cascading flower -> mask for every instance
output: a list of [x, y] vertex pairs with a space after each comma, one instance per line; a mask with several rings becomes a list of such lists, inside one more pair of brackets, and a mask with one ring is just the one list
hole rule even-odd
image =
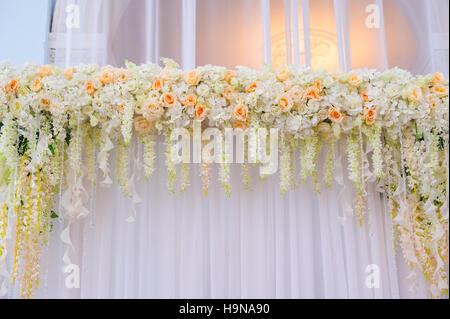
[[[202, 128], [238, 128], [250, 135], [255, 128], [278, 129], [280, 134], [280, 184], [282, 193], [294, 188], [297, 182], [293, 161], [297, 143], [300, 147], [300, 177], [313, 182], [315, 190], [319, 192], [320, 153], [324, 144], [326, 151], [323, 175], [326, 186], [332, 187], [336, 146], [340, 139], [346, 140], [348, 176], [356, 188], [355, 212], [362, 222], [366, 208], [367, 183], [374, 179], [384, 189], [393, 218], [394, 227], [407, 262], [423, 272], [434, 298], [447, 291], [449, 282], [445, 270], [448, 265], [448, 185], [449, 113], [448, 80], [440, 73], [414, 76], [406, 71], [396, 68], [382, 72], [366, 69], [343, 72], [312, 71], [308, 68], [297, 66], [284, 66], [275, 71], [268, 65], [261, 72], [240, 66], [235, 70], [208, 65], [184, 72], [171, 59], [163, 59], [164, 67], [154, 64], [136, 65], [126, 60], [126, 69], [109, 66], [81, 65], [63, 70], [51, 65], [40, 66], [30, 62], [18, 71], [9, 62], [0, 64], [0, 274], [5, 268], [8, 254], [13, 261], [12, 278], [21, 282], [22, 297], [31, 297], [38, 284], [40, 247], [46, 244], [54, 217], [75, 218], [87, 215], [86, 202], [88, 198], [84, 183], [94, 183], [96, 165], [103, 174], [102, 186], [111, 185], [109, 157], [116, 151], [116, 178], [127, 196], [133, 191], [130, 181], [135, 172], [148, 179], [155, 169], [157, 134], [164, 134], [166, 146], [167, 186], [174, 193], [177, 173], [170, 137], [173, 130], [179, 128], [191, 129], [194, 121], [201, 122]], [[143, 168], [129, 171], [131, 156], [128, 147], [135, 137], [142, 145]], [[218, 178], [226, 193], [230, 194], [230, 166], [223, 155], [219, 168]], [[206, 193], [211, 181], [211, 163], [200, 163], [200, 175]], [[245, 187], [250, 188], [249, 155], [245, 152], [241, 175]], [[181, 168], [180, 191], [189, 186], [189, 164], [183, 163]], [[247, 137], [244, 148], [252, 150], [254, 141]]]

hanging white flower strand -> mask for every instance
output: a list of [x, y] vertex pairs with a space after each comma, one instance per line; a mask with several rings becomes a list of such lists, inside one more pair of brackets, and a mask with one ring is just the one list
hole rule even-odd
[[[129, 144], [135, 132], [143, 146], [143, 172], [147, 180], [155, 169], [155, 131], [166, 136], [167, 189], [173, 193], [177, 174], [176, 167], [170, 149], [169, 133], [178, 128], [191, 130], [194, 122], [201, 122], [204, 128], [276, 129], [285, 138], [277, 143], [283, 150], [280, 160], [282, 193], [296, 186], [292, 155], [300, 142], [300, 177], [313, 182], [315, 190], [319, 191], [319, 156], [323, 142], [327, 149], [324, 172], [325, 185], [330, 186], [334, 173], [335, 145], [345, 138], [349, 177], [356, 189], [356, 214], [361, 220], [365, 209], [366, 186], [371, 176], [365, 149], [372, 152], [371, 161], [374, 175], [388, 196], [397, 235], [407, 262], [423, 273], [435, 298], [448, 291], [448, 281], [443, 270], [448, 264], [448, 121], [449, 112], [448, 81], [441, 73], [414, 76], [406, 71], [396, 68], [382, 72], [361, 68], [347, 73], [328, 73], [323, 70], [315, 72], [301, 66], [288, 66], [275, 70], [267, 65], [261, 72], [240, 66], [235, 70], [209, 65], [186, 71], [180, 70], [175, 62], [165, 58], [163, 68], [156, 64], [135, 65], [127, 60], [125, 68], [104, 67], [81, 65], [65, 69], [28, 63], [18, 71], [10, 63], [0, 62], [0, 209], [0, 276], [4, 276], [6, 254], [13, 253], [12, 279], [21, 281], [21, 290], [24, 297], [31, 297], [38, 284], [37, 258], [41, 245], [45, 244], [55, 218], [84, 217], [89, 211], [84, 206], [89, 195], [85, 190], [85, 181], [95, 184], [95, 168], [99, 168], [103, 175], [100, 186], [111, 185], [109, 158], [113, 149], [117, 147], [116, 177], [122, 188], [126, 190], [128, 182]], [[224, 161], [219, 166], [219, 183], [230, 194], [230, 164]], [[245, 161], [241, 166], [241, 177], [246, 189], [250, 189], [249, 164], [254, 162], [245, 151]], [[199, 168], [205, 191], [210, 183], [210, 164], [202, 163]], [[181, 165], [181, 192], [189, 185], [189, 164]], [[245, 142], [246, 150], [258, 141]], [[53, 205], [59, 206], [55, 213]]]
[[155, 136], [151, 134], [146, 134], [148, 135], [142, 135], [139, 137], [143, 146], [143, 160], [144, 176], [147, 181], [148, 181], [150, 177], [153, 173], [155, 168], [154, 166], [155, 158], [156, 158], [155, 153]]

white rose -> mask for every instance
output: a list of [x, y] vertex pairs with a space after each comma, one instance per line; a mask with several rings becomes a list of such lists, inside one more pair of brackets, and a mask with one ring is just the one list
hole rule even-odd
[[197, 87], [197, 93], [199, 96], [203, 96], [204, 97], [208, 95], [209, 91], [209, 87], [205, 84], [202, 84]]

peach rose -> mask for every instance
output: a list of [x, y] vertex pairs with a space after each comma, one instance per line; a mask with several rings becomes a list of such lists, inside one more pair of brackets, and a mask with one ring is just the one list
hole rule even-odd
[[251, 93], [256, 91], [257, 86], [257, 82], [253, 82], [251, 83], [248, 85], [247, 85], [246, 89], [246, 93]]
[[283, 81], [287, 80], [290, 76], [290, 73], [287, 67], [280, 67], [276, 73], [276, 76], [279, 81]]
[[13, 79], [5, 86], [5, 90], [6, 94], [12, 93], [15, 94], [18, 88], [19, 84], [19, 80], [16, 78], [14, 79]]
[[421, 98], [422, 100], [422, 91], [420, 87], [415, 86], [410, 89], [408, 95], [408, 99], [415, 102], [420, 100]]
[[40, 104], [42, 108], [43, 109], [47, 111], [51, 110], [50, 109], [50, 101], [46, 98], [42, 97], [41, 99], [40, 97]]
[[120, 69], [117, 74], [117, 80], [123, 83], [129, 81], [131, 77], [132, 76], [130, 71], [128, 70]]
[[237, 76], [235, 72], [231, 70], [227, 70], [226, 74], [225, 75], [224, 79], [229, 85], [231, 82], [232, 78], [236, 77]]
[[197, 104], [194, 109], [194, 115], [196, 120], [200, 120], [201, 121], [205, 119], [207, 114], [208, 109], [207, 109], [205, 105], [201, 104]]
[[293, 104], [291, 99], [289, 95], [288, 94], [284, 94], [279, 98], [278, 103], [278, 105], [280, 109], [284, 112], [285, 112], [289, 111], [292, 107]]
[[435, 72], [437, 73], [433, 73], [433, 76], [431, 81], [431, 85], [434, 86], [438, 84], [441, 84], [445, 82], [445, 78], [443, 74], [440, 72]]
[[185, 76], [185, 81], [190, 85], [196, 85], [198, 84], [200, 79], [200, 75], [198, 71], [196, 70], [190, 70]]
[[108, 71], [104, 72], [99, 76], [99, 81], [104, 85], [109, 84], [114, 82], [114, 75], [110, 72], [106, 72]]
[[234, 121], [232, 124], [233, 128], [240, 128], [238, 129], [246, 130], [249, 126], [248, 122], [246, 121]]
[[140, 110], [140, 112], [136, 112], [142, 114], [147, 120], [151, 121], [155, 121], [159, 119], [164, 113], [164, 109], [163, 108], [156, 99], [149, 97], [144, 103]]
[[189, 105], [192, 106], [196, 104], [197, 100], [197, 96], [194, 94], [188, 94], [182, 101], [182, 105], [185, 106]]
[[295, 103], [296, 103], [300, 102], [303, 98], [304, 91], [301, 87], [297, 86], [294, 86], [287, 91], [287, 92], [293, 101]]
[[337, 81], [341, 79], [343, 77], [344, 73], [340, 70], [335, 70], [331, 72], [330, 71], [330, 75], [333, 79], [333, 80]]
[[32, 87], [31, 85], [31, 90], [35, 92], [39, 92], [42, 88], [43, 86], [42, 82], [41, 82], [39, 77], [37, 77], [33, 82]]
[[374, 124], [376, 116], [376, 106], [374, 106], [370, 108], [365, 107], [364, 110], [364, 121], [365, 119], [366, 124], [370, 125]]
[[160, 77], [163, 79], [171, 82], [176, 80], [177, 78], [177, 73], [174, 69], [165, 67], [160, 73]]
[[117, 106], [117, 111], [121, 114], [125, 113], [124, 112], [124, 104], [121, 104]]
[[362, 81], [358, 74], [354, 73], [352, 73], [348, 75], [348, 80], [347, 80], [350, 85], [355, 86], [355, 87], [360, 85]]
[[156, 78], [153, 83], [152, 88], [153, 90], [158, 91], [159, 91], [162, 86], [163, 86], [164, 82], [164, 80], [160, 78]]
[[169, 107], [173, 106], [177, 101], [177, 99], [175, 95], [171, 93], [164, 93], [161, 97], [161, 103]]
[[76, 70], [72, 67], [68, 67], [64, 72], [64, 75], [67, 80], [71, 80], [75, 71]]
[[444, 85], [436, 84], [438, 85], [433, 86], [432, 91], [439, 97], [444, 97], [448, 95], [448, 87]]
[[164, 113], [164, 109], [158, 104], [149, 104], [143, 111], [143, 116], [150, 121], [154, 121], [159, 120]]
[[328, 110], [328, 118], [334, 122], [339, 123], [341, 123], [345, 116], [344, 114], [339, 112], [336, 108], [332, 107], [331, 106]]
[[95, 93], [96, 89], [93, 82], [89, 80], [88, 79], [85, 83], [85, 90], [87, 93], [88, 94], [92, 96]]
[[227, 85], [226, 85], [223, 90], [223, 91], [222, 95], [229, 101], [233, 99], [235, 95], [235, 94], [231, 86]]
[[248, 109], [247, 105], [243, 104], [238, 104], [233, 107], [232, 114], [233, 118], [240, 121], [246, 121], [247, 119], [248, 113]]
[[52, 73], [52, 69], [50, 65], [44, 65], [46, 66], [42, 66], [39, 71], [38, 74], [41, 78], [48, 76], [50, 76]]
[[145, 117], [141, 116], [139, 116], [135, 118], [134, 123], [134, 127], [137, 133], [142, 134], [147, 134], [153, 132], [154, 128], [155, 130], [155, 126], [154, 122], [152, 122], [148, 121]]

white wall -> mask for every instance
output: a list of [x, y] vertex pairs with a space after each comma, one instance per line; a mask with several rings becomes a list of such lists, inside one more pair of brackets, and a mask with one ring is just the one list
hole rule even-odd
[[52, 0], [0, 0], [0, 61], [5, 60], [9, 60], [16, 64], [16, 66], [20, 66], [27, 61], [32, 61], [40, 63], [44, 63], [48, 61], [48, 54], [47, 41], [49, 29], [51, 6]]

